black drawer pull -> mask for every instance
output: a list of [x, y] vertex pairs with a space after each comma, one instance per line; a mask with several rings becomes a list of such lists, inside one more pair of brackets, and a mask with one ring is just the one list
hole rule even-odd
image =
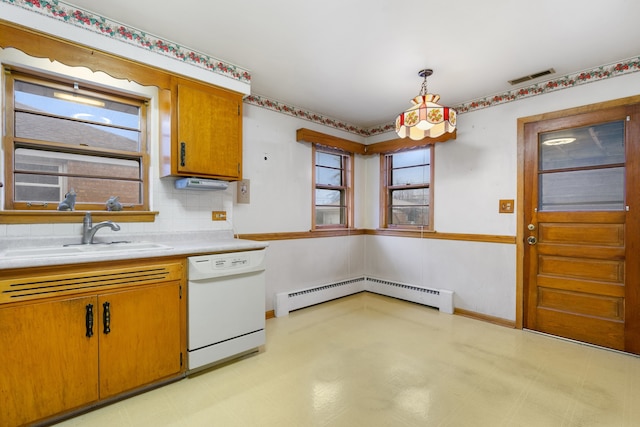
[[111, 332], [110, 327], [110, 304], [109, 302], [105, 302], [104, 304], [103, 302], [103, 332], [104, 334], [108, 334]]
[[92, 337], [93, 335], [93, 325], [94, 321], [93, 314], [93, 305], [89, 303], [86, 307], [85, 321], [86, 323], [86, 337]]
[[183, 167], [185, 166], [186, 162], [186, 144], [185, 142], [181, 142], [180, 145], [180, 166]]

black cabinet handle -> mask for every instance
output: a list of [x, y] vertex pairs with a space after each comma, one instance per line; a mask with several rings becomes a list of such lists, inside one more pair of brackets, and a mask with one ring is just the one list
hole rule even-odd
[[93, 335], [93, 325], [94, 321], [93, 314], [93, 305], [89, 303], [86, 307], [85, 321], [86, 323], [86, 337], [92, 337]]
[[109, 302], [105, 302], [104, 304], [103, 302], [103, 333], [108, 335], [111, 331], [110, 330], [110, 304]]
[[185, 166], [186, 162], [186, 144], [185, 142], [181, 142], [180, 145], [180, 166], [183, 167]]

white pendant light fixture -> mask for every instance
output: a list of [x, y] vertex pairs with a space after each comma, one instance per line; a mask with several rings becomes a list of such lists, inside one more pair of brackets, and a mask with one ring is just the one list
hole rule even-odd
[[424, 69], [418, 72], [419, 76], [424, 78], [421, 88], [420, 94], [412, 100], [413, 106], [398, 116], [396, 120], [396, 132], [400, 138], [404, 138], [408, 137], [414, 140], [421, 140], [425, 138], [436, 138], [446, 133], [453, 133], [456, 128], [456, 123], [457, 115], [455, 110], [437, 104], [440, 96], [428, 93], [427, 88], [427, 77], [433, 74], [433, 70], [429, 69]]

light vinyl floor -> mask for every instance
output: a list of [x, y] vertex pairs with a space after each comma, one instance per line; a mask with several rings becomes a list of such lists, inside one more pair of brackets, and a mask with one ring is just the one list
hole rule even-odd
[[208, 370], [180, 381], [110, 405], [61, 423], [60, 427], [125, 426], [178, 426], [182, 427], [289, 426], [475, 426], [567, 426], [640, 426], [640, 358], [454, 315], [441, 314], [434, 309], [369, 293], [362, 293], [291, 313], [286, 317], [267, 320], [267, 345], [258, 353]]

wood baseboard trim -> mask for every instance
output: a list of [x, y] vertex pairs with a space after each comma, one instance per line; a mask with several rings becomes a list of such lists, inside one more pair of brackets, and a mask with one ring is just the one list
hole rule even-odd
[[273, 318], [275, 318], [275, 310], [270, 310], [265, 313], [266, 317], [267, 320]]
[[487, 322], [502, 326], [515, 329], [516, 325], [515, 321], [510, 320], [488, 315], [483, 314], [464, 309], [454, 308], [454, 314], [470, 318], [477, 320], [481, 320]]

